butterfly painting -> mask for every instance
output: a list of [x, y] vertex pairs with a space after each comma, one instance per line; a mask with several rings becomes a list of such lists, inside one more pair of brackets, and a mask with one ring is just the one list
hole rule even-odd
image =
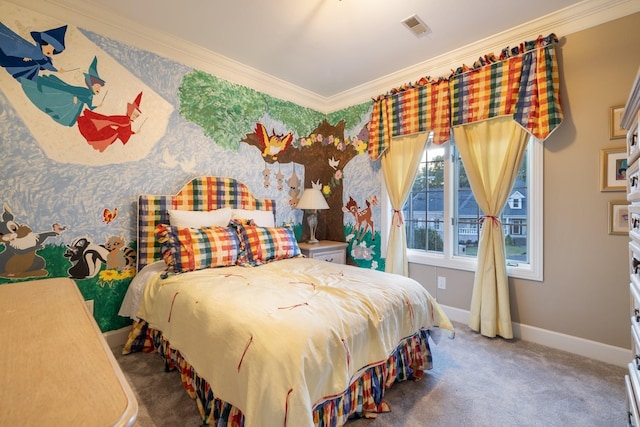
[[103, 210], [103, 222], [107, 224], [111, 223], [116, 217], [118, 212], [118, 208], [117, 207], [115, 207], [112, 212], [110, 209], [106, 208]]

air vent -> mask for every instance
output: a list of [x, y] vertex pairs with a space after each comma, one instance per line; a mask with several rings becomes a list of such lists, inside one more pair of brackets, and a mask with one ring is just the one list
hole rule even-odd
[[431, 32], [428, 26], [416, 15], [413, 15], [401, 22], [417, 37], [422, 36]]

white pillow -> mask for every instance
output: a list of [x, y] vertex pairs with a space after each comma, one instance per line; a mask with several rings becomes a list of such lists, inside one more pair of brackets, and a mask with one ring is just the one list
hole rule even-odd
[[227, 207], [209, 211], [196, 211], [174, 210], [169, 210], [170, 225], [180, 227], [198, 228], [216, 226], [227, 227], [231, 218], [232, 208]]
[[275, 221], [274, 216], [272, 211], [258, 210], [232, 209], [231, 219], [253, 219], [256, 226], [263, 227], [275, 227]]

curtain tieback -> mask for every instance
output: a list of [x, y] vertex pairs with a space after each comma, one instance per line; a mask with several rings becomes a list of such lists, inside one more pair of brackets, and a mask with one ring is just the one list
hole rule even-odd
[[481, 224], [485, 223], [483, 222], [488, 219], [491, 220], [494, 226], [499, 226], [501, 223], [499, 218], [495, 216], [489, 215], [484, 215], [479, 218], [479, 223]]
[[393, 215], [398, 217], [397, 226], [399, 227], [403, 225], [403, 216], [401, 211], [397, 209], [395, 209], [393, 210], [394, 214]]

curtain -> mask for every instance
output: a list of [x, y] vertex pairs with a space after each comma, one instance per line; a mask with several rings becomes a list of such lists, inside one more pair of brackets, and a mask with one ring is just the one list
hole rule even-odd
[[406, 253], [406, 232], [402, 215], [402, 208], [412, 187], [428, 137], [428, 133], [424, 132], [392, 139], [393, 143], [386, 149], [381, 161], [384, 179], [394, 213], [391, 222], [385, 267], [384, 271], [408, 276], [408, 263]]
[[509, 293], [505, 258], [504, 231], [499, 218], [507, 200], [525, 154], [529, 134], [510, 117], [504, 116], [452, 128], [454, 136], [474, 197], [483, 213], [477, 258], [477, 267], [472, 295], [469, 324], [470, 328], [488, 337], [500, 336], [509, 339], [513, 338], [510, 311]]
[[[442, 77], [436, 80], [426, 76], [414, 83], [405, 84], [374, 99], [370, 125], [368, 153], [371, 160], [376, 160], [396, 142], [396, 137], [429, 130], [434, 131], [433, 142], [440, 145], [448, 140], [452, 127], [458, 144], [467, 174], [476, 174], [472, 190], [485, 215], [479, 243], [478, 265], [472, 298], [470, 326], [484, 335], [512, 338], [507, 280], [502, 227], [498, 219], [520, 164], [526, 144], [527, 132], [542, 142], [561, 124], [563, 117], [559, 94], [560, 80], [554, 44], [559, 41], [554, 33], [501, 50], [499, 55], [489, 54], [482, 56], [470, 67], [463, 65], [446, 78]], [[394, 252], [392, 264], [395, 270], [398, 260], [407, 256]], [[399, 246], [403, 237], [394, 237]], [[401, 251], [396, 245], [394, 251]]]
[[433, 131], [433, 142], [440, 145], [450, 139], [450, 109], [449, 82], [445, 79], [434, 81], [424, 78], [414, 84], [402, 86], [401, 88], [393, 89], [389, 94], [381, 96], [374, 102], [369, 127], [369, 134], [368, 153], [371, 160], [377, 160], [391, 144], [392, 138], [430, 131]]
[[434, 131], [433, 143], [442, 144], [449, 140], [450, 127], [490, 119], [501, 116], [509, 116], [539, 140], [543, 141], [561, 124], [563, 117], [559, 94], [560, 80], [554, 44], [559, 41], [553, 33], [547, 36], [523, 42], [512, 48], [506, 47], [499, 55], [489, 54], [480, 57], [470, 68], [465, 65], [457, 68], [449, 77], [435, 80], [425, 76], [416, 82], [403, 85], [375, 98], [369, 126], [368, 154], [371, 160], [376, 160], [391, 144], [391, 138], [423, 131]]

